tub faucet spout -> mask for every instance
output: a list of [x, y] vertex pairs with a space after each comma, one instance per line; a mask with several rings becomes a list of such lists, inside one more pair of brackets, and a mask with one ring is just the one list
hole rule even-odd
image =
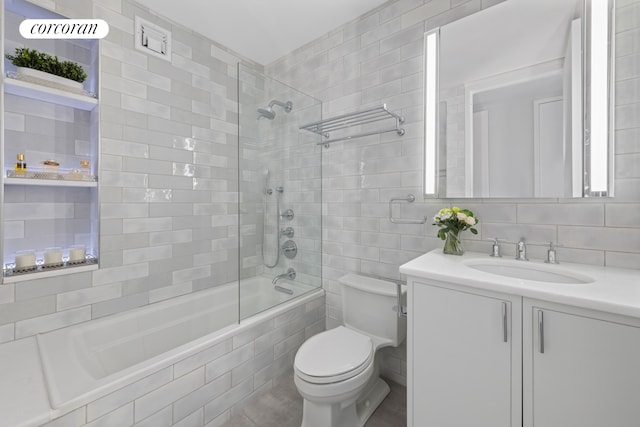
[[279, 280], [283, 278], [287, 278], [291, 280], [295, 279], [296, 275], [296, 273], [294, 269], [293, 268], [289, 268], [286, 273], [281, 274], [274, 277], [272, 281], [272, 284], [276, 284]]

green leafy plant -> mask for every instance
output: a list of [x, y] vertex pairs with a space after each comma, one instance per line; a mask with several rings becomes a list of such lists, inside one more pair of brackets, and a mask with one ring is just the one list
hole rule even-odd
[[60, 61], [57, 56], [52, 56], [46, 53], [40, 52], [34, 49], [22, 48], [16, 48], [15, 55], [6, 54], [6, 58], [10, 60], [12, 64], [18, 67], [25, 67], [41, 71], [62, 77], [82, 83], [87, 77], [87, 75], [82, 67], [75, 62], [67, 61]]

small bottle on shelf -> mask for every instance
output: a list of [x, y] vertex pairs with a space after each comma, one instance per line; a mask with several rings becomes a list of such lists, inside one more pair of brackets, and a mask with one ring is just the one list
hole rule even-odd
[[24, 160], [24, 154], [20, 153], [18, 154], [17, 155], [17, 161], [15, 165], [15, 173], [18, 174], [23, 175], [26, 173], [27, 169], [27, 165], [25, 161]]
[[80, 172], [82, 176], [82, 179], [86, 180], [90, 180], [91, 176], [90, 160], [81, 160], [80, 163]]

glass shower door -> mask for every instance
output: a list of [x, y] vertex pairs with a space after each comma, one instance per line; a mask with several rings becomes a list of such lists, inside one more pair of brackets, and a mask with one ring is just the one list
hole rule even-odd
[[240, 319], [245, 318], [321, 286], [321, 147], [315, 144], [317, 138], [299, 130], [301, 124], [321, 119], [321, 103], [316, 99], [284, 84], [261, 74], [240, 63], [238, 69], [239, 151], [239, 265]]

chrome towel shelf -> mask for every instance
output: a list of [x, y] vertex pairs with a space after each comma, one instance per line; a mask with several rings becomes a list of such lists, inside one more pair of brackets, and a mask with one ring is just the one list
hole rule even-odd
[[[395, 132], [400, 136], [404, 135], [405, 130], [399, 126], [404, 122], [404, 117], [397, 114], [389, 110], [385, 103], [381, 106], [361, 111], [342, 115], [307, 124], [299, 128], [324, 136], [327, 140], [316, 143], [327, 147], [334, 142], [343, 141], [382, 133]], [[395, 127], [367, 132], [363, 132], [351, 135], [329, 139], [332, 132], [346, 129], [357, 126], [378, 122], [383, 120], [393, 120], [395, 123]]]

